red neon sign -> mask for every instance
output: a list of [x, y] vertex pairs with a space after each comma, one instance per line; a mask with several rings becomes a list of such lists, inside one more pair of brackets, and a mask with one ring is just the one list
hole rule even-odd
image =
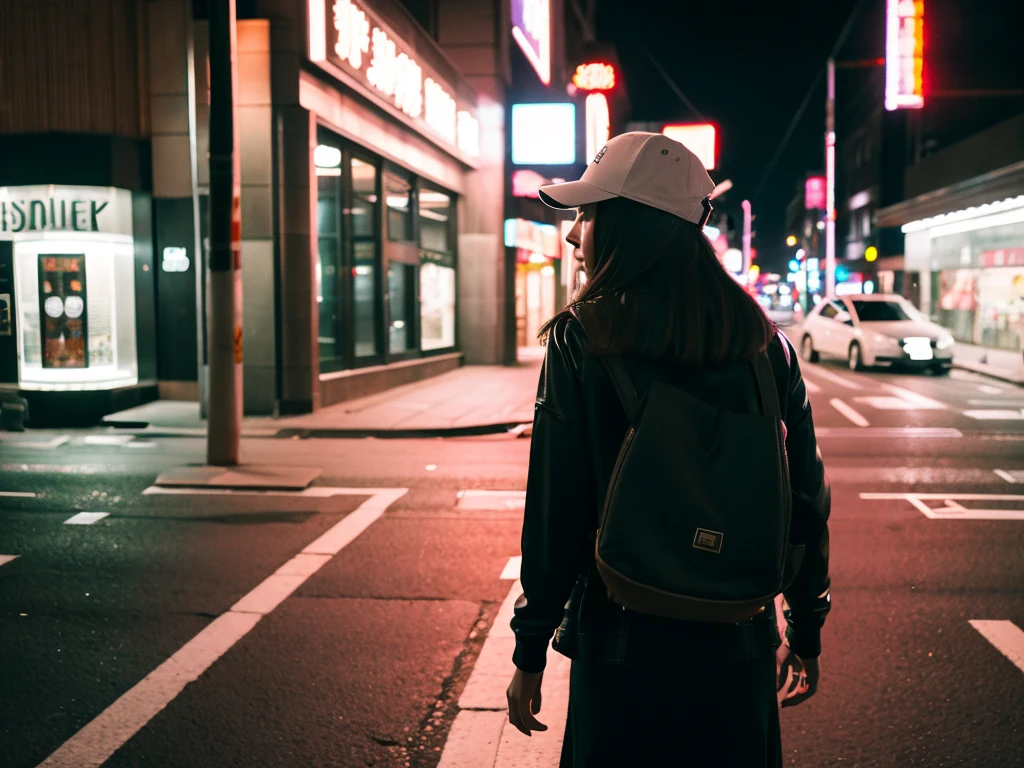
[[616, 80], [614, 67], [610, 64], [599, 62], [580, 64], [576, 69], [572, 79], [573, 84], [579, 89], [585, 91], [608, 90], [614, 88]]
[[890, 111], [905, 108], [922, 108], [924, 104], [923, 93], [923, 18], [924, 0], [887, 0], [885, 99], [885, 108]]
[[826, 178], [820, 176], [813, 176], [807, 178], [805, 182], [805, 209], [809, 210], [818, 209], [824, 210], [827, 205]]

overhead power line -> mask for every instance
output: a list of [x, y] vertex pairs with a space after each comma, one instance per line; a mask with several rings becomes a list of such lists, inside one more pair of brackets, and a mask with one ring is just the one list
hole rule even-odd
[[[751, 201], [756, 202], [762, 190], [782, 155], [796, 127], [799, 123], [824, 73], [824, 68], [820, 68], [809, 86], [800, 106], [793, 118], [752, 196]], [[861, 6], [860, 0], [858, 0], [851, 11], [829, 55], [828, 59], [834, 59], [852, 30], [853, 24]]]
[[648, 48], [644, 45], [644, 52], [654, 67], [685, 106], [702, 122], [708, 122], [706, 117], [701, 113], [659, 63]]

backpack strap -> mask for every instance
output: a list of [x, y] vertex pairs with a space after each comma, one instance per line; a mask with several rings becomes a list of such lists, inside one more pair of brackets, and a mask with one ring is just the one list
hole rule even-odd
[[751, 357], [751, 362], [757, 381], [762, 415], [778, 417], [781, 421], [781, 408], [774, 374], [766, 351]]
[[640, 400], [622, 358], [616, 355], [599, 357], [606, 368], [622, 405], [631, 424], [635, 423], [640, 410]]

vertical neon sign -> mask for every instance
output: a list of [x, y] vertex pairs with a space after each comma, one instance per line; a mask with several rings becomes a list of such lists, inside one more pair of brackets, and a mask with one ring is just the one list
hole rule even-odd
[[512, 32], [513, 37], [535, 70], [543, 85], [550, 85], [551, 77], [551, 4], [550, 0], [511, 0]]
[[885, 108], [890, 111], [906, 108], [920, 108], [924, 107], [923, 90], [923, 16], [924, 0], [887, 0]]

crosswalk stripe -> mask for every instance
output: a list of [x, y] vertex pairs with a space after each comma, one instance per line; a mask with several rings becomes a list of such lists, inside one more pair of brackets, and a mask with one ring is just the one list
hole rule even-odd
[[970, 625], [975, 629], [1009, 660], [1022, 671], [1024, 671], [1024, 632], [1011, 621], [1007, 620], [969, 620]]
[[816, 364], [810, 364], [806, 366], [812, 371], [812, 375], [816, 376], [820, 376], [825, 379], [846, 388], [853, 390], [858, 390], [862, 389], [861, 384], [857, 382], [838, 375], [827, 370]]
[[813, 394], [820, 393], [823, 388], [816, 384], [808, 378], [804, 377], [803, 381], [806, 389], [808, 393]]
[[64, 522], [65, 525], [90, 525], [108, 516], [111, 513], [105, 512], [80, 512]]
[[830, 400], [830, 405], [858, 427], [868, 427], [870, 425], [866, 418], [857, 411], [837, 397]]

